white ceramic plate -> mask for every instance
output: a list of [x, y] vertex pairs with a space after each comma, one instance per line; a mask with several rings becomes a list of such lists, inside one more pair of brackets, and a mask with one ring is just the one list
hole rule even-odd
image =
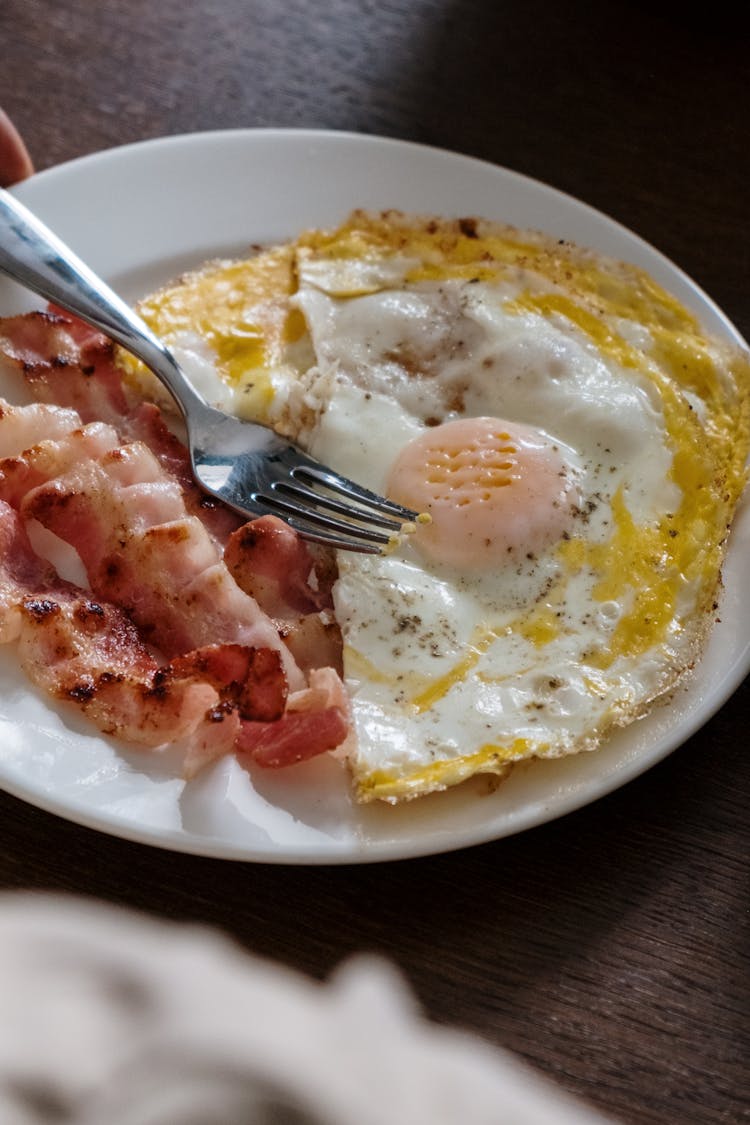
[[[563, 760], [523, 764], [494, 792], [482, 780], [396, 808], [353, 805], [344, 770], [328, 756], [286, 771], [258, 771], [252, 778], [228, 758], [186, 786], [167, 757], [137, 753], [99, 736], [71, 710], [53, 707], [28, 685], [11, 650], [0, 651], [0, 785], [24, 800], [77, 822], [120, 836], [186, 852], [264, 862], [313, 863], [363, 862], [435, 853], [502, 837], [567, 813], [618, 787], [667, 755], [705, 723], [737, 687], [750, 668], [750, 609], [742, 595], [743, 561], [750, 553], [750, 504], [744, 503], [735, 526], [727, 564], [721, 620], [693, 682], [670, 703], [617, 735], [600, 751]], [[721, 312], [682, 272], [643, 241], [597, 211], [546, 186], [505, 169], [447, 152], [390, 140], [339, 133], [258, 130], [208, 133], [162, 139], [108, 151], [43, 172], [15, 192], [125, 297], [134, 299], [187, 267], [219, 254], [242, 252], [248, 244], [285, 239], [312, 225], [336, 225], [354, 205], [479, 216], [542, 229], [643, 266], [694, 311], [709, 330], [736, 342], [741, 338]], [[36, 301], [0, 279], [0, 314], [35, 305]]]

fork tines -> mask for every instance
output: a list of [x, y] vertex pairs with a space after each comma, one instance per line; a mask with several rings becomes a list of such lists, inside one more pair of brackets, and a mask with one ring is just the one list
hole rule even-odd
[[[404, 525], [417, 519], [417, 513], [366, 489], [345, 478], [317, 466], [301, 465], [291, 469], [291, 479], [274, 481], [267, 492], [257, 498], [274, 510], [305, 538], [343, 549], [376, 554], [402, 532]], [[310, 485], [320, 485], [320, 491]]]

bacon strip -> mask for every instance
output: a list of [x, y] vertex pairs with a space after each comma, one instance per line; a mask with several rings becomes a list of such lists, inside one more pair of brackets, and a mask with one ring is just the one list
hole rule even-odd
[[20, 409], [0, 399], [0, 457], [11, 457], [16, 455], [46, 439], [62, 438], [71, 432], [79, 423], [79, 418], [74, 411], [39, 403], [29, 405]]
[[310, 673], [309, 687], [289, 696], [286, 712], [274, 732], [266, 722], [244, 722], [236, 748], [252, 757], [258, 764], [268, 768], [284, 767], [316, 756], [324, 749], [340, 746], [349, 736], [350, 716], [349, 701], [342, 681], [332, 668], [317, 668]]
[[279, 654], [269, 649], [254, 649], [238, 645], [212, 645], [177, 658], [168, 666], [172, 676], [199, 675], [214, 685], [221, 692], [224, 703], [229, 698], [236, 705], [241, 718], [273, 723], [282, 716], [287, 702], [288, 688]]
[[107, 338], [91, 329], [75, 318], [58, 311], [37, 311], [0, 320], [0, 343], [5, 359], [22, 372], [33, 395], [39, 401], [70, 408], [76, 411], [83, 421], [103, 421], [114, 425], [128, 414], [128, 406], [120, 375], [113, 363], [114, 346]]
[[131, 402], [120, 370], [114, 361], [114, 344], [103, 335], [71, 315], [52, 307], [48, 312], [39, 311], [0, 320], [0, 353], [24, 376], [28, 389], [39, 402], [73, 408], [84, 423], [98, 421], [112, 425], [124, 439], [144, 441], [152, 450], [168, 473], [176, 477], [184, 490], [188, 510], [199, 517], [213, 536], [221, 543], [243, 522], [236, 514], [200, 489], [193, 478], [187, 449], [169, 429], [159, 408], [152, 403]]
[[18, 640], [21, 664], [31, 681], [57, 699], [77, 704], [102, 731], [151, 748], [193, 734], [203, 723], [207, 712], [220, 701], [215, 687], [192, 676], [162, 672], [128, 618], [114, 605], [93, 599], [83, 591], [59, 579], [51, 566], [34, 554], [19, 515], [8, 504], [0, 500], [0, 642]]
[[0, 643], [18, 639], [22, 666], [32, 682], [58, 700], [77, 705], [102, 732], [151, 749], [182, 740], [186, 750], [186, 773], [191, 776], [211, 759], [239, 748], [267, 767], [288, 765], [336, 746], [345, 737], [349, 726], [340, 707], [283, 712], [287, 699], [286, 681], [278, 654], [265, 649], [256, 650], [236, 645], [214, 645], [186, 654], [161, 668], [142, 642], [130, 620], [117, 607], [94, 599], [56, 576], [54, 569], [34, 554], [18, 513], [0, 500]]
[[258, 518], [236, 530], [230, 537], [225, 548], [224, 559], [238, 584], [255, 598], [270, 616], [283, 619], [292, 611], [302, 615], [332, 607], [330, 575], [314, 557], [308, 545], [286, 524], [276, 517], [269, 515]]
[[[24, 518], [32, 518], [78, 550], [95, 595], [120, 605], [140, 629], [143, 636], [170, 657], [213, 643], [236, 643], [271, 649], [281, 653], [285, 671], [293, 687], [301, 686], [301, 675], [271, 622], [252, 599], [237, 587], [201, 521], [187, 515], [178, 484], [164, 472], [147, 447], [140, 442], [105, 450], [97, 460], [90, 456], [61, 474], [53, 476], [55, 442], [43, 444], [14, 459], [11, 465], [0, 461], [0, 497], [16, 503]], [[70, 464], [69, 444], [63, 443], [61, 453], [65, 468]], [[33, 487], [21, 497], [19, 483], [26, 479]]]
[[237, 742], [237, 751], [246, 752], [258, 764], [267, 768], [279, 768], [299, 763], [337, 746], [345, 739], [348, 733], [348, 724], [345, 716], [338, 708], [332, 707], [320, 711], [308, 712], [286, 712], [277, 723], [247, 722], [243, 724]]
[[263, 610], [273, 619], [280, 634], [299, 667], [306, 673], [322, 665], [334, 667], [339, 674], [343, 669], [343, 645], [340, 630], [334, 618], [331, 591], [335, 575], [332, 553], [323, 549], [315, 550], [303, 541], [290, 527], [274, 516], [269, 515], [256, 519], [240, 528], [229, 537], [224, 553], [224, 560], [238, 585], [254, 597]]
[[[157, 407], [144, 403], [116, 427], [100, 421], [83, 424], [74, 410], [39, 403], [26, 408], [0, 406], [0, 496], [4, 501], [0, 515], [10, 537], [0, 542], [0, 642], [18, 638], [29, 677], [59, 699], [76, 703], [101, 729], [143, 746], [183, 740], [187, 751], [186, 772], [191, 774], [209, 759], [235, 748], [268, 766], [285, 766], [341, 744], [348, 734], [348, 711], [341, 683], [332, 668], [327, 683], [307, 686], [272, 624], [232, 578], [202, 520], [186, 512], [182, 485], [187, 463], [184, 449], [166, 428]], [[84, 404], [88, 418], [100, 414], [113, 421], [125, 398], [118, 372], [102, 370], [101, 337], [48, 313], [0, 322], [0, 335], [41, 399], [73, 381], [68, 403]], [[312, 620], [321, 631], [319, 606], [330, 602], [330, 586], [303, 544], [283, 525], [247, 538], [263, 545], [255, 563], [265, 575], [289, 630]], [[20, 517], [35, 518], [76, 548], [88, 567], [93, 597], [63, 581], [32, 552]], [[139, 441], [122, 444], [118, 429], [147, 435], [157, 458]], [[251, 585], [252, 568], [242, 562], [238, 536], [230, 558]], [[157, 643], [172, 660], [161, 668], [142, 641]], [[35, 335], [41, 319], [48, 353], [41, 356]]]
[[10, 408], [0, 400], [0, 443], [11, 453], [0, 460], [0, 491], [4, 499], [17, 508], [31, 490], [66, 472], [73, 470], [79, 463], [102, 457], [118, 447], [118, 436], [112, 427], [96, 423], [82, 428], [75, 412], [61, 412], [72, 415], [68, 431], [60, 431], [54, 439], [41, 439], [31, 447], [21, 444], [23, 432], [14, 440], [16, 424], [23, 421], [23, 412], [39, 407]]

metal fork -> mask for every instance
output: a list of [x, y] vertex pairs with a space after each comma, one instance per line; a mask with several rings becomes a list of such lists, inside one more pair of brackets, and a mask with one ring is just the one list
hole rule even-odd
[[73, 313], [120, 344], [149, 367], [171, 393], [184, 418], [193, 473], [202, 488], [244, 516], [277, 515], [306, 538], [341, 549], [376, 554], [418, 514], [359, 486], [323, 465], [264, 425], [240, 420], [210, 406], [188, 380], [170, 350], [150, 330], [143, 320], [20, 202], [0, 188], [0, 271], [48, 300]]

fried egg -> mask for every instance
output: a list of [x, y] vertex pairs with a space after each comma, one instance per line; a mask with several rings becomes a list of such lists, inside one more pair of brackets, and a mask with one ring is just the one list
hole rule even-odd
[[642, 271], [543, 236], [473, 220], [454, 221], [356, 212], [337, 231], [305, 233], [294, 242], [239, 263], [217, 263], [145, 301], [142, 310], [154, 329], [171, 342], [203, 388], [220, 386], [222, 404], [288, 433], [331, 467], [429, 517], [387, 557], [340, 553], [334, 598], [355, 731], [350, 763], [359, 800], [406, 798], [445, 788], [480, 772], [503, 774], [516, 762], [595, 749], [616, 726], [631, 722], [670, 693], [696, 662], [714, 614], [729, 524], [745, 482], [749, 435], [750, 370], [747, 357], [706, 336], [691, 314]]

